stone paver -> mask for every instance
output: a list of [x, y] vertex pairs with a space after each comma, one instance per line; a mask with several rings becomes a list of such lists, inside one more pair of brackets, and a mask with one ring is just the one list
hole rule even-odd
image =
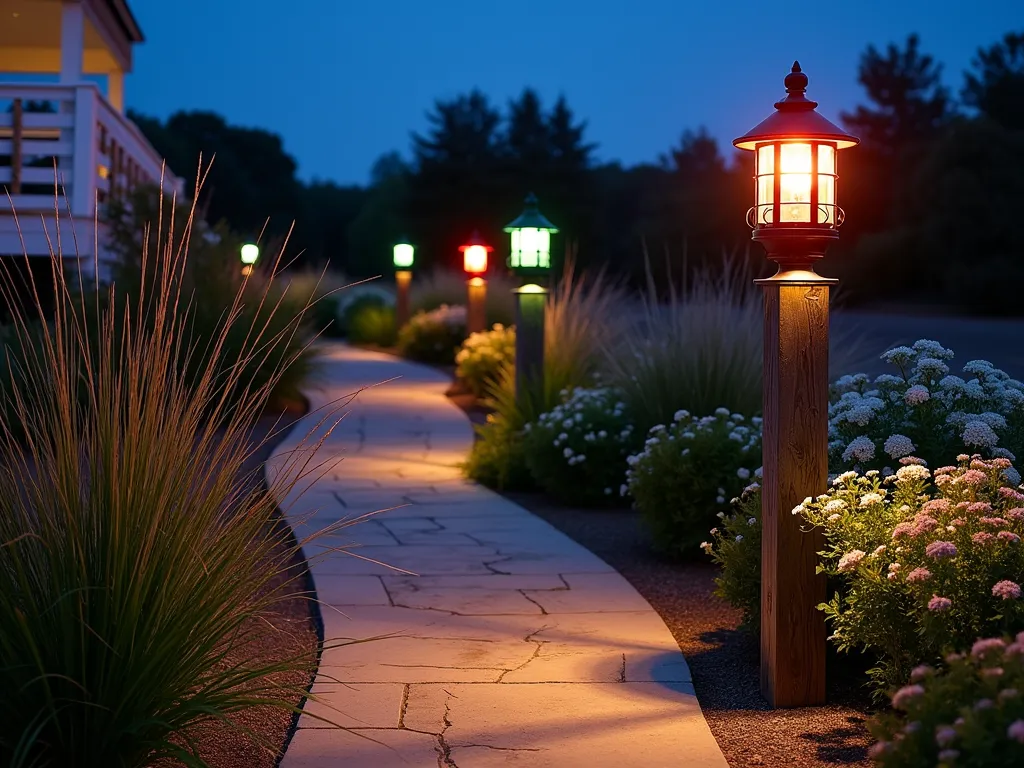
[[[299, 439], [311, 430], [321, 445], [315, 456], [316, 476], [300, 482], [306, 493], [279, 500], [300, 540], [331, 525], [330, 533], [304, 544], [323, 613], [326, 644], [316, 682], [282, 764], [283, 768], [328, 768], [332, 766], [475, 768], [515, 765], [533, 768], [726, 767], [725, 761], [700, 712], [686, 663], [668, 629], [646, 601], [606, 563], [538, 518], [500, 496], [463, 479], [458, 468], [473, 442], [472, 428], [462, 412], [443, 396], [449, 382], [439, 373], [385, 355], [327, 344], [318, 385], [307, 393], [316, 410], [358, 391], [340, 424], [331, 429], [315, 409], [277, 449], [267, 468], [268, 476], [290, 472], [312, 453]], [[344, 524], [367, 514], [356, 526]]]

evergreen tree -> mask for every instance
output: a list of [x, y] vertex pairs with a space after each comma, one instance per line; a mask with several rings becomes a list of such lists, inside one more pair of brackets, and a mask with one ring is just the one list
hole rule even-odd
[[1010, 130], [1024, 130], [1024, 33], [1007, 33], [1001, 41], [986, 49], [980, 49], [972, 64], [973, 71], [965, 72], [965, 85], [962, 91], [963, 102]]
[[874, 107], [858, 106], [853, 113], [843, 113], [841, 117], [847, 128], [861, 139], [865, 147], [889, 155], [898, 154], [909, 146], [934, 139], [952, 114], [949, 92], [941, 83], [941, 68], [930, 55], [920, 53], [918, 35], [910, 35], [903, 49], [890, 42], [884, 55], [870, 45], [860, 60], [858, 79]]
[[574, 118], [565, 97], [560, 95], [547, 119], [549, 141], [554, 164], [558, 169], [573, 171], [585, 171], [590, 167], [592, 154], [597, 145], [583, 141], [587, 122], [574, 123]]

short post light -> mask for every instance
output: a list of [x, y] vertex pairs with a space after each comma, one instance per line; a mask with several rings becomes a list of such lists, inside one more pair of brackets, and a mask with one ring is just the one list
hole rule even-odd
[[412, 277], [412, 270], [415, 254], [415, 247], [405, 238], [400, 238], [393, 244], [393, 263], [395, 270], [396, 292], [396, 311], [395, 316], [396, 328], [401, 328], [408, 322], [410, 315], [409, 290]]
[[512, 271], [521, 276], [523, 284], [516, 291], [515, 389], [517, 402], [523, 403], [531, 385], [543, 381], [545, 318], [545, 310], [548, 291], [543, 284], [550, 271], [550, 237], [560, 231], [539, 211], [537, 197], [531, 192], [526, 198], [523, 212], [503, 229], [510, 234], [510, 254], [508, 264]]
[[242, 264], [242, 275], [247, 276], [251, 274], [252, 270], [260, 255], [260, 249], [255, 243], [247, 242], [240, 247], [240, 260]]
[[485, 277], [488, 267], [488, 254], [494, 249], [482, 239], [478, 231], [474, 231], [469, 241], [460, 247], [463, 257], [464, 271], [468, 274], [467, 287], [467, 334], [486, 331], [486, 299], [487, 285]]
[[788, 96], [775, 104], [776, 112], [733, 143], [736, 147], [755, 152], [755, 205], [747, 212], [753, 240], [761, 244], [778, 267], [776, 275], [756, 282], [763, 286], [765, 307], [763, 397], [764, 412], [762, 522], [761, 691], [773, 707], [811, 706], [825, 702], [825, 622], [816, 606], [825, 600], [825, 576], [816, 574], [817, 552], [824, 548], [820, 532], [803, 532], [801, 516], [791, 513], [805, 499], [825, 492], [827, 485], [827, 453], [829, 290], [837, 281], [816, 275], [814, 265], [837, 238], [844, 214], [837, 204], [836, 159], [838, 150], [854, 146], [860, 141], [815, 112], [817, 103], [804, 97], [808, 79], [796, 61], [784, 81]]

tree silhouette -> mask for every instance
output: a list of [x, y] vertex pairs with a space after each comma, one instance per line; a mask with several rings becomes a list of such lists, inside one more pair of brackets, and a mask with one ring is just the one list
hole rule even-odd
[[866, 148], [890, 155], [898, 154], [908, 146], [933, 139], [952, 114], [949, 92], [941, 83], [941, 68], [931, 56], [920, 52], [918, 35], [910, 35], [903, 50], [890, 42], [884, 56], [873, 45], [868, 47], [860, 60], [858, 79], [874, 107], [858, 106], [853, 113], [844, 113], [840, 116], [847, 128], [861, 139]]
[[565, 96], [560, 95], [547, 119], [551, 149], [555, 166], [561, 170], [584, 171], [591, 166], [591, 156], [597, 144], [584, 142], [584, 136], [586, 121], [574, 124], [574, 115], [568, 106]]
[[1007, 33], [1002, 40], [986, 49], [980, 49], [972, 63], [972, 71], [965, 72], [965, 84], [961, 94], [964, 103], [1011, 130], [1024, 130], [1024, 33]]

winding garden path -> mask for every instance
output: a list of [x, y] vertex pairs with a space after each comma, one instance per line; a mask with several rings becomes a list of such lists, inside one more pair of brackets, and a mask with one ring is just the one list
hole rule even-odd
[[[687, 664], [668, 629], [647, 602], [609, 565], [546, 523], [498, 494], [463, 479], [456, 465], [465, 458], [474, 438], [469, 420], [443, 395], [450, 381], [436, 371], [381, 354], [335, 344], [325, 346], [319, 385], [307, 392], [314, 409], [365, 386], [340, 426], [327, 438], [317, 457], [344, 459], [299, 498], [279, 500], [299, 536], [333, 521], [394, 507], [307, 548], [324, 620], [326, 640], [384, 638], [325, 650], [313, 690], [323, 701], [308, 703], [282, 763], [283, 768], [390, 768], [394, 766], [479, 768], [512, 765], [540, 768], [668, 767], [725, 768], [726, 764], [696, 701]], [[296, 426], [266, 467], [272, 475], [317, 421], [316, 411]], [[352, 551], [369, 561], [327, 548], [356, 543]], [[310, 715], [320, 715], [346, 728], [336, 729]]]

